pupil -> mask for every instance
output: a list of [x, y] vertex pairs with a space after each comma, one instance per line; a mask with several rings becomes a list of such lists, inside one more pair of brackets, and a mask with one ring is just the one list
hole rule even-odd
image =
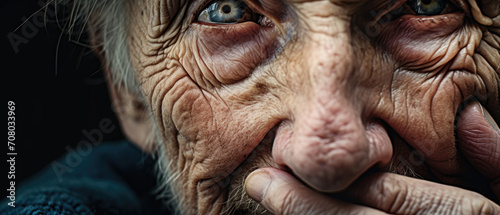
[[231, 11], [231, 7], [228, 5], [224, 5], [222, 8], [222, 12], [226, 14], [229, 14]]
[[431, 0], [421, 0], [422, 3], [427, 5], [428, 4], [429, 4], [433, 1]]

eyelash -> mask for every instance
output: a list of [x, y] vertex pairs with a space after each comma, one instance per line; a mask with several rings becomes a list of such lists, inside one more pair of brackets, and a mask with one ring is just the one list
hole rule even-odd
[[[201, 3], [197, 4], [196, 9], [193, 14], [192, 17], [192, 22], [196, 22], [197, 17], [201, 14], [201, 12], [211, 5], [215, 0], [201, 0]], [[247, 3], [243, 0], [241, 0], [245, 3]]]
[[196, 21], [197, 18], [202, 11], [209, 6], [212, 1], [215, 1], [213, 0], [201, 0], [201, 2], [199, 3], [195, 3], [196, 6], [194, 7], [197, 9], [193, 10], [195, 12], [192, 15], [191, 22]]
[[[435, 15], [440, 15], [449, 13], [454, 12], [458, 9], [455, 5], [451, 0], [443, 0], [445, 5], [445, 8], [438, 14]], [[402, 7], [404, 7], [402, 12], [409, 12], [410, 14], [417, 15], [415, 11], [411, 8], [410, 1], [410, 0], [406, 2]], [[421, 16], [425, 16], [427, 15], [423, 15]], [[428, 16], [432, 16], [434, 15], [430, 15]]]
[[[387, 7], [385, 11], [381, 13], [376, 13], [376, 11], [374, 15], [371, 11], [370, 13], [373, 19], [373, 21], [381, 23], [388, 23], [397, 19], [405, 15], [424, 16], [426, 15], [418, 15], [412, 10], [408, 4], [411, 0], [405, 0], [395, 4]], [[455, 0], [443, 0], [446, 1], [446, 7], [439, 15], [456, 12], [462, 10], [457, 4]], [[431, 15], [428, 17], [436, 16], [438, 15]]]
[[[248, 20], [236, 23], [216, 23], [200, 21], [198, 19], [201, 13], [209, 7], [214, 3], [219, 0], [201, 0], [194, 6], [196, 8], [191, 11], [196, 11], [191, 16], [189, 23], [191, 24], [195, 23], [198, 24], [216, 26], [221, 26], [221, 30], [223, 28], [227, 29], [232, 28], [237, 26], [234, 25], [238, 25], [246, 23], [246, 22], [255, 24], [261, 27], [274, 27], [275, 25], [274, 21], [265, 15], [262, 8], [256, 7], [258, 8], [253, 8], [249, 1], [243, 0], [239, 0], [246, 5], [246, 9], [253, 14], [249, 16], [245, 16]], [[228, 26], [222, 26], [226, 24]]]

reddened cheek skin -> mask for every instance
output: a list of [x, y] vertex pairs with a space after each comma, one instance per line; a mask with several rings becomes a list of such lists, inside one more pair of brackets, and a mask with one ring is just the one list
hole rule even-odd
[[188, 32], [188, 37], [191, 36], [192, 40], [191, 46], [195, 46], [197, 49], [195, 55], [199, 55], [202, 61], [217, 80], [219, 82], [223, 84], [232, 84], [244, 79], [250, 75], [253, 70], [273, 54], [277, 44], [276, 40], [277, 32], [273, 26], [262, 26], [256, 23], [250, 22], [246, 22], [235, 25], [214, 25], [203, 23], [193, 23], [192, 30]]

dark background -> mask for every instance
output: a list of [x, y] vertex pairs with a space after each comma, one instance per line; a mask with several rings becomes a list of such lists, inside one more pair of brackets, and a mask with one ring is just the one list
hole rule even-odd
[[[71, 38], [62, 32], [63, 19], [58, 25], [56, 16], [47, 13], [44, 26], [39, 27], [34, 24], [36, 20], [30, 19], [23, 25], [23, 17], [27, 18], [36, 13], [41, 8], [36, 0], [4, 0], [1, 4], [1, 53], [3, 89], [5, 114], [7, 114], [7, 101], [15, 101], [16, 127], [16, 148], [15, 181], [17, 186], [27, 178], [51, 163], [55, 159], [67, 152], [67, 146], [74, 148], [80, 141], [88, 139], [81, 130], [99, 129], [99, 122], [106, 118], [111, 119], [116, 128], [113, 132], [103, 135], [105, 141], [119, 140], [123, 137], [111, 107], [101, 65], [96, 56], [88, 49], [74, 42], [77, 38]], [[3, 183], [1, 188], [9, 186], [7, 180], [8, 168], [6, 160], [7, 142], [2, 145], [2, 167], [1, 176]], [[15, 52], [13, 43], [9, 41], [8, 35], [11, 32], [25, 39], [23, 43], [18, 43], [18, 53]], [[79, 39], [79, 43], [88, 44], [85, 34]]]

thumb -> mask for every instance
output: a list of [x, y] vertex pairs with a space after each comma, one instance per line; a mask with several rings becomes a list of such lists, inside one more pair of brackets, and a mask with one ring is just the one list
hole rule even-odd
[[486, 109], [482, 107], [480, 103], [475, 101], [465, 107], [458, 117], [457, 126], [457, 136], [459, 146], [466, 158], [469, 160], [473, 167], [486, 177], [491, 180], [491, 188], [496, 197], [500, 199], [500, 129]]
[[332, 198], [324, 194], [316, 192], [303, 184], [294, 177], [288, 173], [274, 168], [261, 168], [251, 173], [247, 178], [245, 182], [245, 189], [248, 195], [271, 212], [275, 214], [306, 214], [310, 215], [321, 214], [386, 214], [370, 207], [353, 204]]

